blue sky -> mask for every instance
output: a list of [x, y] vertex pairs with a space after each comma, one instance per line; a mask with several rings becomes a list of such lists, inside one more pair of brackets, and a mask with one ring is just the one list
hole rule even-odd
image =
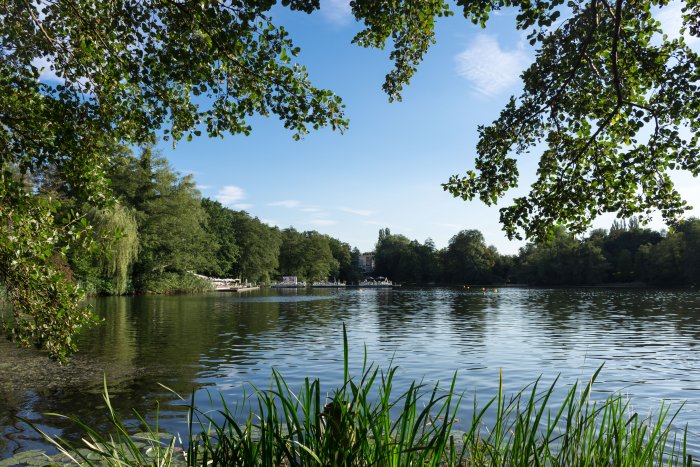
[[[403, 101], [390, 104], [380, 88], [390, 67], [388, 52], [360, 48], [349, 44], [359, 26], [352, 20], [346, 0], [322, 0], [322, 11], [309, 16], [280, 9], [275, 16], [276, 23], [284, 25], [302, 51], [297, 61], [305, 65], [315, 86], [329, 88], [343, 98], [351, 128], [343, 135], [326, 129], [311, 133], [298, 143], [276, 118], [252, 119], [253, 131], [250, 136], [228, 136], [223, 139], [195, 138], [174, 148], [164, 141], [159, 147], [175, 169], [184, 174], [193, 173], [203, 195], [217, 200], [234, 209], [242, 209], [272, 225], [325, 232], [365, 251], [373, 249], [379, 229], [385, 227], [422, 242], [430, 236], [439, 248], [446, 246], [451, 236], [463, 229], [479, 229], [501, 253], [515, 253], [523, 243], [507, 241], [498, 222], [498, 208], [452, 198], [439, 186], [451, 176], [473, 167], [478, 125], [491, 123], [511, 94], [519, 94], [521, 87], [519, 75], [535, 55], [515, 28], [513, 15], [506, 12], [493, 18], [485, 31], [458, 16], [440, 21], [436, 41], [405, 93]], [[533, 180], [536, 153], [521, 162], [521, 188], [512, 191], [509, 196], [521, 195]], [[679, 188], [693, 204], [700, 205], [700, 194], [690, 176], [679, 177]], [[612, 216], [597, 221], [596, 226], [609, 227]]]

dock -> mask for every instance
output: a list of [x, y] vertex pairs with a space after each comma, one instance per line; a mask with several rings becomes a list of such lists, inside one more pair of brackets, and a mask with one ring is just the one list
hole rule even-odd
[[223, 287], [215, 287], [214, 291], [223, 292], [246, 292], [255, 290], [259, 290], [261, 288], [258, 286], [225, 286]]
[[192, 274], [202, 279], [209, 281], [213, 287], [213, 291], [228, 292], [245, 292], [259, 289], [260, 287], [242, 281], [240, 278], [218, 278], [206, 276], [192, 272]]

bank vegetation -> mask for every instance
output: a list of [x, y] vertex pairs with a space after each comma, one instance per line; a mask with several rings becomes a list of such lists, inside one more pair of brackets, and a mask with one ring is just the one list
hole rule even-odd
[[517, 255], [502, 255], [495, 247], [487, 245], [481, 231], [467, 228], [454, 235], [446, 247], [439, 249], [430, 238], [422, 242], [380, 228], [375, 250], [367, 253], [373, 257], [373, 267], [360, 267], [360, 250], [336, 238], [317, 232], [271, 226], [243, 211], [231, 209], [217, 201], [202, 197], [191, 175], [181, 176], [165, 160], [146, 145], [137, 155], [123, 147], [116, 151], [106, 169], [114, 201], [99, 209], [86, 206], [56, 174], [27, 182], [37, 193], [56, 204], [57, 218], [68, 217], [75, 212], [88, 212], [86, 221], [91, 247], [69, 249], [67, 255], [54, 257], [63, 275], [93, 294], [165, 293], [206, 291], [211, 285], [192, 273], [216, 277], [238, 278], [255, 283], [275, 281], [281, 276], [294, 276], [307, 281], [331, 279], [353, 283], [367, 275], [384, 276], [402, 284], [483, 285], [522, 284], [539, 286], [640, 285], [686, 287], [700, 285], [700, 220], [690, 218], [668, 231], [659, 232], [645, 227], [635, 218], [614, 222], [609, 230], [598, 229], [578, 237], [559, 227], [548, 238], [527, 244]]
[[[631, 401], [618, 393], [601, 399], [593, 390], [601, 366], [588, 382], [561, 389], [556, 382], [543, 387], [538, 380], [513, 395], [505, 394], [501, 379], [497, 394], [480, 406], [475, 395], [471, 405], [455, 388], [456, 376], [445, 384], [431, 385], [415, 382], [398, 391], [394, 388], [395, 366], [382, 370], [366, 361], [358, 376], [350, 375], [347, 338], [344, 331], [344, 368], [342, 385], [327, 395], [319, 380], [305, 379], [300, 390], [293, 391], [280, 373], [274, 370], [269, 389], [249, 388], [251, 394], [242, 402], [231, 405], [220, 395], [219, 411], [195, 407], [193, 394], [189, 406], [187, 436], [160, 433], [157, 420], [150, 424], [136, 412], [141, 432], [136, 434], [112, 407], [106, 381], [103, 395], [113, 434], [100, 433], [74, 417], [57, 415], [78, 425], [84, 433], [79, 444], [41, 432], [61, 452], [51, 461], [78, 465], [299, 466], [418, 466], [521, 466], [540, 465], [563, 466], [693, 466], [693, 456], [687, 451], [686, 430], [672, 427], [676, 415], [667, 404], [647, 416], [635, 412]], [[471, 414], [465, 421], [458, 418], [465, 413]]]

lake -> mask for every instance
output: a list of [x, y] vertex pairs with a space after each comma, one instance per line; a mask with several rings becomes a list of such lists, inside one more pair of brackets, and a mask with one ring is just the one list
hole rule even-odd
[[484, 402], [496, 394], [501, 368], [506, 393], [514, 393], [541, 376], [544, 385], [560, 375], [556, 400], [577, 380], [586, 381], [600, 365], [605, 364], [594, 388], [599, 399], [617, 391], [630, 398], [632, 409], [645, 416], [669, 402], [674, 410], [686, 402], [674, 425], [679, 429], [688, 424], [691, 453], [700, 455], [700, 294], [696, 292], [631, 289], [490, 289], [406, 288], [390, 290], [364, 289], [263, 290], [242, 295], [221, 292], [198, 295], [94, 298], [92, 304], [105, 323], [80, 336], [80, 351], [68, 366], [60, 367], [32, 350], [19, 350], [3, 339], [0, 345], [0, 457], [8, 457], [18, 451], [47, 445], [17, 417], [31, 420], [49, 432], [74, 438], [77, 434], [68, 422], [41, 415], [47, 411], [75, 415], [94, 426], [105, 427], [104, 404], [101, 397], [103, 374], [107, 379], [115, 408], [128, 419], [131, 407], [151, 419], [159, 399], [161, 431], [187, 433], [185, 405], [170, 390], [188, 399], [194, 389], [199, 406], [207, 408], [220, 391], [232, 403], [240, 401], [249, 383], [268, 388], [272, 367], [279, 370], [293, 389], [298, 389], [305, 377], [318, 378], [329, 392], [342, 381], [342, 324], [347, 326], [352, 373], [359, 373], [365, 349], [369, 360], [386, 369], [391, 360], [397, 365], [396, 396], [414, 380], [448, 386], [456, 370], [458, 392], [464, 391], [468, 408], [475, 395]]

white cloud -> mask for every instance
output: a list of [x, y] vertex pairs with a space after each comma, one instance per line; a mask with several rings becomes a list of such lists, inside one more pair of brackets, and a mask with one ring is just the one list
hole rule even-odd
[[337, 222], [332, 220], [326, 219], [314, 219], [309, 222], [309, 224], [317, 226], [329, 226], [337, 224]]
[[230, 186], [225, 186], [217, 192], [216, 199], [224, 205], [229, 205], [241, 200], [245, 198], [245, 193], [240, 187], [232, 185], [228, 185]]
[[309, 213], [319, 213], [323, 212], [322, 209], [315, 207], [305, 207], [300, 209], [301, 211]]
[[278, 227], [279, 225], [279, 224], [276, 220], [266, 219], [259, 219], [260, 221], [261, 222], [268, 225], [269, 226], [274, 227]]
[[[669, 39], [675, 39], [680, 37], [680, 30], [683, 25], [682, 12], [683, 2], [677, 1], [672, 1], [660, 9], [655, 16], [657, 20], [661, 22], [661, 28], [667, 35]], [[686, 42], [689, 46], [694, 44], [700, 41], [700, 37], [692, 36], [687, 30], [684, 35]]]
[[377, 226], [386, 227], [387, 225], [387, 223], [385, 222], [373, 221], [363, 221], [364, 224], [373, 225]]
[[245, 210], [249, 209], [253, 207], [253, 205], [248, 203], [236, 203], [238, 204], [234, 204], [233, 207], [239, 210]]
[[479, 34], [466, 49], [455, 57], [457, 73], [471, 83], [477, 92], [486, 96], [492, 96], [506, 90], [519, 82], [519, 75], [527, 66], [530, 60], [526, 52], [519, 48], [509, 51], [502, 50], [495, 37], [483, 34]]
[[197, 190], [203, 191], [206, 190], [207, 190], [212, 187], [209, 185], [205, 185], [197, 184], [196, 186]]
[[296, 208], [300, 206], [301, 205], [300, 201], [296, 200], [281, 200], [283, 201], [279, 201], [273, 202], [268, 204], [268, 206], [279, 206], [289, 208]]
[[375, 214], [375, 211], [367, 210], [342, 207], [337, 208], [341, 211], [366, 217]]
[[350, 23], [352, 19], [352, 13], [349, 0], [322, 0], [320, 10], [323, 16], [329, 21], [336, 24], [343, 25]]

